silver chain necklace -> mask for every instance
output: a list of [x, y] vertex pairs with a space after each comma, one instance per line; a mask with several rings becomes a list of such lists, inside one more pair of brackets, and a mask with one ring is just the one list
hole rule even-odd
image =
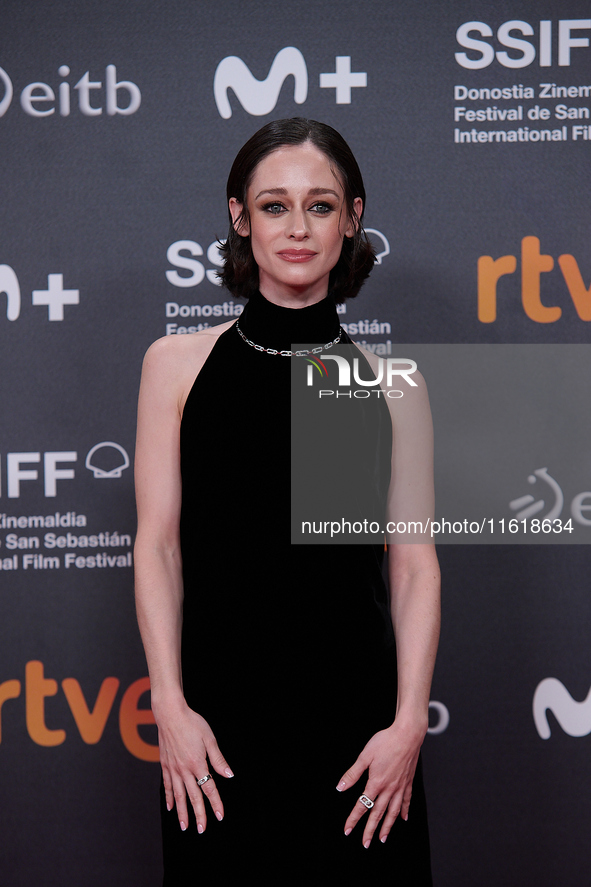
[[324, 351], [339, 343], [343, 332], [342, 327], [339, 327], [339, 334], [334, 340], [322, 346], [313, 349], [293, 351], [289, 350], [277, 351], [279, 350], [264, 347], [255, 343], [251, 340], [247, 338], [239, 326], [238, 321], [236, 321], [235, 328], [245, 343], [259, 351], [274, 355], [289, 357], [295, 356], [302, 357], [312, 354], [319, 354]]

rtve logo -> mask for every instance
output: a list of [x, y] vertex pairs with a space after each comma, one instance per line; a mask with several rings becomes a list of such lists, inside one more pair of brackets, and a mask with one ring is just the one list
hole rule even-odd
[[[236, 56], [225, 57], [218, 65], [215, 73], [213, 86], [216, 105], [222, 118], [229, 119], [232, 115], [232, 109], [228, 97], [228, 90], [232, 89], [241, 105], [248, 114], [259, 116], [271, 113], [276, 106], [282, 86], [287, 77], [294, 76], [294, 101], [298, 104], [302, 104], [306, 101], [308, 93], [308, 70], [303, 54], [296, 48], [291, 46], [282, 48], [276, 55], [266, 78], [262, 81], [255, 78], [244, 61]], [[319, 73], [319, 88], [335, 89], [335, 100], [337, 104], [351, 104], [351, 89], [367, 86], [367, 73], [351, 71], [351, 56], [335, 56], [335, 72]]]
[[[562, 316], [562, 309], [558, 306], [544, 305], [541, 300], [541, 274], [552, 271], [555, 263], [553, 257], [540, 252], [540, 239], [534, 236], [525, 236], [521, 242], [521, 295], [524, 311], [531, 320], [540, 323], [554, 323]], [[478, 319], [484, 323], [493, 323], [497, 317], [497, 284], [501, 277], [515, 273], [517, 266], [517, 257], [509, 254], [496, 259], [487, 255], [478, 258]], [[591, 321], [591, 285], [586, 288], [577, 261], [573, 255], [563, 254], [558, 257], [558, 263], [567, 288], [579, 318], [584, 321]]]
[[[117, 71], [115, 65], [107, 65], [105, 70], [104, 93], [102, 80], [90, 80], [90, 71], [85, 72], [73, 88], [78, 93], [78, 110], [85, 116], [99, 116], [103, 114], [103, 108], [101, 103], [104, 99], [106, 114], [110, 116], [118, 115], [129, 116], [137, 111], [141, 103], [141, 93], [137, 84], [127, 80], [117, 81]], [[34, 117], [47, 117], [55, 114], [56, 109], [61, 117], [70, 116], [72, 101], [70, 83], [64, 79], [58, 85], [57, 91], [45, 82], [35, 81], [25, 86], [20, 93], [20, 106], [27, 115]], [[12, 80], [7, 72], [0, 66], [0, 80], [4, 88], [4, 94], [0, 102], [0, 117], [4, 116], [12, 102], [14, 91]], [[70, 74], [69, 65], [61, 65], [58, 69], [58, 73], [61, 78], [67, 78]], [[121, 97], [122, 104], [118, 104]]]
[[[488, 67], [496, 59], [503, 67], [515, 69], [527, 67], [533, 63], [537, 54], [536, 45], [532, 42], [512, 36], [513, 31], [530, 38], [535, 35], [535, 28], [527, 22], [520, 20], [510, 20], [501, 24], [497, 31], [497, 40], [500, 45], [512, 51], [511, 56], [505, 49], [496, 51], [490, 43], [481, 39], [476, 39], [469, 35], [476, 33], [481, 37], [493, 37], [493, 30], [489, 25], [480, 21], [472, 21], [464, 23], [457, 29], [456, 38], [459, 45], [471, 51], [470, 57], [466, 52], [455, 52], [455, 58], [458, 64], [465, 68], [474, 70]], [[571, 49], [589, 47], [589, 36], [573, 36], [573, 32], [582, 31], [591, 29], [591, 19], [566, 19], [558, 21], [558, 34], [557, 45], [559, 66], [571, 66]], [[550, 67], [553, 63], [553, 21], [543, 19], [539, 24], [538, 42], [540, 67]]]
[[[59, 691], [58, 680], [45, 676], [44, 663], [35, 659], [25, 664], [25, 681], [14, 678], [0, 682], [0, 743], [2, 739], [2, 728], [12, 730], [26, 728], [28, 735], [35, 744], [48, 748], [62, 745], [66, 740], [66, 729], [48, 727], [46, 721], [46, 700], [57, 695]], [[121, 683], [117, 677], [106, 677], [102, 682], [94, 704], [86, 697], [77, 679], [71, 677], [61, 680], [61, 688], [66, 698], [73, 720], [84, 744], [96, 745], [102, 738]], [[126, 749], [135, 757], [143, 761], [156, 762], [160, 759], [158, 746], [148, 742], [140, 735], [139, 726], [156, 723], [150, 708], [139, 707], [141, 698], [150, 688], [149, 677], [141, 677], [126, 688], [119, 703], [118, 723], [121, 739]], [[25, 698], [24, 725], [19, 725], [17, 719], [23, 716], [11, 710], [10, 700], [19, 699], [22, 691]], [[51, 720], [56, 717], [52, 711]]]

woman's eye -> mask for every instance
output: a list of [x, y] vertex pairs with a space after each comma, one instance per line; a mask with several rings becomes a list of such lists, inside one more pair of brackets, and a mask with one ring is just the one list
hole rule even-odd
[[330, 204], [324, 203], [317, 203], [312, 206], [312, 210], [316, 213], [322, 215], [332, 212], [333, 208]]
[[282, 204], [277, 202], [267, 204], [262, 208], [267, 212], [274, 214], [280, 214], [284, 208]]

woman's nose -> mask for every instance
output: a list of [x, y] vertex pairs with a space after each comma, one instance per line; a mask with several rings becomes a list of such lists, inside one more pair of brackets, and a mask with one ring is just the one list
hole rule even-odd
[[294, 209], [289, 213], [288, 222], [288, 229], [287, 233], [289, 237], [298, 240], [304, 239], [309, 235], [308, 220], [305, 210]]

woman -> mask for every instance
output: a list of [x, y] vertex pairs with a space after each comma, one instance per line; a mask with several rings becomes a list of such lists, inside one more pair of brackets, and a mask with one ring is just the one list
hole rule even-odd
[[[431, 544], [396, 544], [389, 547], [390, 607], [381, 572], [382, 545], [290, 545], [290, 375], [293, 364], [292, 343], [316, 342], [327, 348], [350, 341], [341, 330], [335, 304], [357, 294], [373, 263], [373, 253], [361, 225], [365, 195], [357, 163], [340, 134], [324, 124], [296, 118], [268, 123], [239, 151], [228, 180], [230, 223], [222, 280], [234, 295], [250, 299], [240, 319], [193, 335], [167, 337], [152, 345], [145, 358], [139, 402], [136, 465], [138, 532], [135, 552], [138, 619], [148, 661], [162, 765], [165, 884], [234, 883], [240, 871], [252, 871], [259, 883], [352, 884], [371, 874], [390, 875], [396, 884], [431, 884], [426, 817], [418, 759], [427, 726], [429, 692], [438, 634], [440, 578]], [[419, 375], [416, 396], [400, 399], [377, 398], [367, 416], [391, 471], [387, 510], [394, 520], [406, 514], [409, 497], [432, 508], [431, 425], [425, 386]], [[363, 818], [361, 840], [349, 835]]]

